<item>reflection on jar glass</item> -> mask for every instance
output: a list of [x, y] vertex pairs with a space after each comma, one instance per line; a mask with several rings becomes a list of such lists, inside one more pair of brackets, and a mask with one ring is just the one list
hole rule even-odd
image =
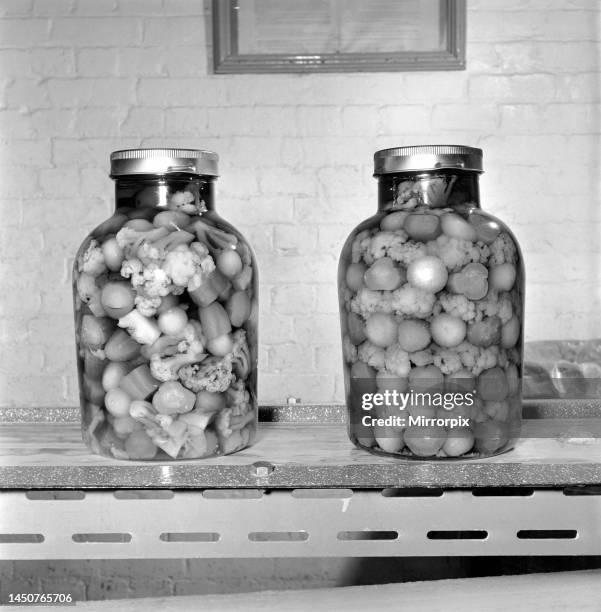
[[511, 449], [520, 431], [523, 340], [524, 270], [519, 244], [506, 225], [480, 208], [478, 177], [482, 170], [482, 150], [463, 146], [433, 145], [382, 150], [375, 154], [375, 173], [379, 186], [378, 212], [358, 226], [347, 239], [341, 254], [338, 280], [346, 397], [349, 414], [349, 435], [354, 445], [372, 452], [407, 458], [464, 458], [490, 456]]
[[116, 206], [114, 215], [90, 233], [76, 255], [73, 272], [75, 324], [83, 436], [91, 451], [120, 459], [145, 460], [193, 459], [235, 452], [251, 444], [255, 438], [257, 417], [257, 270], [252, 250], [240, 233], [215, 213], [213, 187], [217, 172], [217, 155], [206, 151], [163, 149], [138, 149], [111, 154], [111, 176], [116, 180]]

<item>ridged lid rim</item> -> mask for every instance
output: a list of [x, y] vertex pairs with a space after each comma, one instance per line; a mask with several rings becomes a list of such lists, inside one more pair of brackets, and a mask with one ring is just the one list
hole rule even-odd
[[133, 149], [118, 150], [111, 153], [110, 158], [111, 169], [109, 173], [111, 177], [146, 174], [157, 174], [161, 175], [175, 173], [188, 173], [211, 176], [218, 176], [218, 163], [219, 157], [215, 152], [199, 149], [167, 148], [139, 148]]
[[440, 169], [457, 169], [483, 172], [482, 158], [483, 154], [482, 149], [461, 145], [415, 145], [400, 147], [388, 148], [377, 151], [374, 155], [374, 176], [398, 172], [411, 171], [424, 171]]

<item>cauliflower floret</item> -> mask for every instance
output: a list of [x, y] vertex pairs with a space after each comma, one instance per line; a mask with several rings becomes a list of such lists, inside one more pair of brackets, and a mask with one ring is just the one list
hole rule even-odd
[[161, 297], [168, 295], [172, 287], [170, 278], [160, 266], [155, 263], [151, 263], [145, 266], [139, 259], [133, 258], [124, 261], [121, 268], [121, 275], [125, 278], [130, 278], [132, 286], [137, 292], [151, 298]]
[[[151, 241], [148, 239], [144, 239], [140, 242], [135, 251], [135, 256], [141, 260], [144, 264], [155, 263], [162, 265], [168, 252], [174, 250], [178, 247], [186, 245], [192, 242], [195, 238], [194, 234], [183, 230], [179, 229], [176, 231], [168, 231], [163, 237], [157, 238]], [[166, 230], [168, 228], [162, 227], [158, 229]]]
[[371, 259], [376, 260], [389, 255], [390, 250], [398, 250], [407, 241], [408, 235], [404, 230], [401, 229], [396, 231], [381, 231], [374, 236], [371, 240], [368, 252]]
[[475, 302], [476, 314], [475, 320], [478, 321], [482, 320], [485, 316], [493, 316], [498, 315], [499, 307], [499, 302], [498, 293], [491, 289], [484, 298]]
[[392, 292], [390, 299], [393, 311], [397, 314], [420, 318], [426, 318], [431, 314], [436, 299], [434, 294], [425, 291], [414, 287], [408, 283], [406, 283], [398, 289]]
[[107, 270], [104, 256], [102, 250], [95, 239], [92, 239], [86, 250], [82, 256], [78, 266], [79, 271], [88, 274], [93, 277], [97, 277], [98, 276]]
[[477, 347], [466, 341], [464, 341], [454, 349], [459, 354], [462, 364], [472, 372], [476, 376], [480, 374], [483, 370], [488, 369], [497, 365], [499, 353], [499, 348], [495, 345], [485, 348]]
[[185, 366], [194, 367], [189, 364], [199, 365], [197, 363], [204, 359], [207, 355], [203, 354], [183, 353], [178, 353], [174, 355], [162, 355], [157, 353], [150, 356], [150, 370], [153, 377], [160, 381], [166, 382], [167, 381], [176, 380], [179, 376], [178, 372]]
[[[183, 353], [185, 352], [193, 354], [203, 353], [207, 341], [201, 326], [200, 322], [192, 320], [188, 322], [180, 333], [179, 336], [180, 341], [177, 346], [178, 352]], [[244, 334], [244, 330], [240, 330]]]
[[510, 295], [506, 293], [499, 294], [492, 289], [484, 298], [475, 302], [476, 313], [475, 320], [480, 322], [484, 317], [491, 316], [498, 316], [502, 323], [506, 323], [513, 315], [513, 306]]
[[[140, 311], [147, 316], [153, 316], [160, 304], [160, 298], [169, 294], [180, 295], [191, 284], [197, 283], [196, 288], [202, 283], [207, 275], [215, 269], [215, 264], [205, 245], [198, 243], [186, 244], [194, 237], [191, 233], [177, 230], [152, 243], [145, 239], [137, 246], [136, 254], [140, 257], [131, 257], [125, 260], [121, 267], [121, 276], [131, 279], [131, 283], [137, 294], [136, 301]], [[126, 233], [122, 237], [124, 244], [130, 233]], [[152, 234], [151, 230], [144, 235]]]
[[[239, 330], [233, 335], [234, 345], [232, 352], [223, 357], [210, 357], [200, 363], [200, 358], [194, 363], [180, 368], [177, 374], [183, 385], [194, 392], [205, 390], [212, 392], [224, 392], [235, 379], [234, 370], [240, 373], [242, 379], [248, 374], [250, 360], [243, 330]], [[194, 354], [203, 349], [205, 339], [199, 324], [195, 321], [191, 321], [183, 331], [184, 340], [178, 345], [178, 349], [186, 348], [188, 354]], [[248, 369], [241, 373], [243, 367]]]
[[409, 353], [409, 357], [411, 362], [416, 366], [425, 366], [433, 363], [433, 355], [431, 349], [425, 349], [423, 350]]
[[395, 204], [405, 210], [411, 209], [418, 205], [418, 200], [416, 196], [420, 191], [418, 182], [411, 181], [404, 181], [397, 186], [396, 191]]
[[466, 341], [464, 341], [458, 345], [455, 349], [458, 354], [459, 354], [461, 361], [465, 367], [471, 370], [475, 366], [479, 353], [479, 348]]
[[402, 349], [399, 344], [395, 344], [388, 347], [385, 352], [385, 369], [400, 377], [407, 377], [411, 368], [409, 357], [409, 353]]
[[363, 230], [357, 234], [353, 242], [351, 249], [351, 258], [353, 263], [361, 262], [360, 261], [368, 251], [371, 243], [370, 232], [367, 230]]
[[130, 278], [133, 287], [135, 288], [143, 284], [144, 280], [143, 275], [144, 269], [144, 265], [138, 258], [131, 258], [123, 261], [120, 273], [124, 278]]
[[185, 366], [203, 361], [207, 356], [204, 352], [205, 339], [199, 321], [190, 321], [186, 326], [179, 337], [162, 335], [152, 345], [141, 348], [143, 356], [150, 360], [150, 367], [152, 375], [160, 381], [177, 380], [179, 369]]
[[408, 241], [401, 244], [393, 244], [388, 250], [388, 256], [395, 261], [405, 266], [409, 266], [414, 261], [427, 255], [427, 248], [425, 244], [411, 241]]
[[178, 376], [185, 387], [195, 392], [203, 390], [214, 392], [224, 392], [235, 379], [232, 369], [232, 360], [227, 356], [223, 358], [215, 357], [210, 357], [201, 363], [197, 363], [180, 368], [178, 372]]
[[500, 311], [502, 308], [505, 320], [501, 319], [503, 323], [511, 317], [513, 310], [511, 302], [507, 294], [500, 296], [496, 290], [490, 290], [485, 297], [474, 302], [474, 305], [476, 310], [474, 320], [479, 321], [486, 317], [495, 316], [500, 316]]
[[373, 290], [363, 287], [357, 293], [350, 303], [350, 307], [351, 311], [365, 318], [370, 314], [377, 312], [391, 313], [393, 309], [390, 298], [391, 296], [390, 292]]
[[485, 244], [480, 247], [470, 241], [449, 237], [442, 233], [437, 239], [428, 242], [426, 246], [428, 254], [437, 256], [441, 259], [449, 271], [453, 272], [459, 270], [469, 263], [479, 263], [486, 262], [488, 255], [488, 248]]
[[184, 212], [193, 214], [197, 212], [196, 199], [195, 194], [190, 191], [177, 191], [169, 196], [169, 208], [173, 210], [180, 210]]
[[490, 265], [499, 265], [505, 263], [515, 263], [517, 258], [517, 249], [514, 242], [507, 233], [502, 232], [493, 242], [490, 247], [491, 256], [490, 257]]
[[136, 251], [136, 255], [142, 262], [147, 264], [151, 262], [161, 263], [164, 257], [164, 250], [155, 244], [151, 242], [144, 240], [138, 247]]
[[190, 246], [190, 248], [195, 255], [199, 258], [200, 262], [197, 266], [195, 272], [189, 280], [188, 283], [188, 290], [193, 291], [202, 285], [210, 274], [215, 270], [216, 266], [214, 260], [210, 254], [208, 249], [204, 244], [197, 242], [193, 242]]
[[463, 368], [463, 365], [459, 354], [453, 349], [445, 348], [436, 346], [434, 349], [433, 360], [433, 364], [439, 368], [443, 374], [453, 374]]
[[490, 247], [480, 240], [474, 243], [475, 250], [476, 248], [479, 253], [479, 259], [477, 263], [481, 263], [486, 265], [490, 256]]
[[358, 359], [377, 369], [383, 369], [385, 365], [385, 354], [384, 349], [380, 348], [368, 341], [364, 341], [358, 348]]
[[343, 340], [343, 354], [344, 358], [347, 363], [354, 363], [357, 359], [357, 348], [350, 340], [346, 335]]
[[150, 317], [155, 315], [157, 311], [161, 304], [162, 298], [157, 296], [155, 297], [148, 297], [142, 294], [138, 294], [135, 298], [134, 302], [137, 310], [145, 316]]
[[232, 362], [232, 369], [239, 379], [244, 380], [247, 378], [251, 371], [252, 365], [250, 350], [246, 341], [246, 332], [240, 329], [232, 334], [233, 345], [232, 350], [229, 356]]
[[171, 279], [174, 284], [181, 287], [185, 287], [197, 271], [198, 266], [200, 266], [201, 261], [200, 257], [185, 245], [180, 245], [166, 253], [165, 260], [162, 267], [164, 271]]
[[144, 293], [151, 297], [165, 296], [170, 293], [171, 285], [171, 280], [168, 274], [159, 266], [155, 264], [149, 264], [143, 271], [143, 277], [144, 281], [142, 287]]
[[467, 322], [474, 320], [476, 316], [476, 305], [463, 294], [451, 294], [443, 291], [438, 297], [438, 302], [444, 311], [447, 313], [460, 318]]
[[476, 360], [476, 363], [471, 372], [475, 375], [479, 375], [484, 370], [494, 367], [498, 363], [499, 353], [498, 346], [494, 345], [489, 347], [481, 349], [480, 354]]

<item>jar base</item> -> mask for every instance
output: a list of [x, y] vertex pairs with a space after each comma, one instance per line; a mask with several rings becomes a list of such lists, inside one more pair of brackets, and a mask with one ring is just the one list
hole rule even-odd
[[152, 458], [131, 458], [123, 456], [119, 456], [120, 454], [118, 451], [114, 454], [110, 452], [103, 452], [87, 447], [94, 455], [105, 457], [114, 460], [126, 462], [141, 462], [149, 464], [156, 463], [167, 463], [171, 464], [178, 463], [187, 463], [195, 461], [203, 461], [209, 459], [213, 459], [238, 453], [252, 446], [250, 443], [242, 447], [226, 453], [214, 453], [209, 455], [205, 455], [201, 457], [179, 458], [175, 459], [163, 452], [159, 453]]
[[169, 454], [161, 446], [153, 445], [149, 448], [138, 447], [132, 455], [126, 444], [125, 438], [117, 438], [109, 427], [102, 426], [92, 434], [86, 428], [82, 428], [82, 440], [90, 452], [96, 455], [118, 460], [151, 463], [163, 463], [184, 462], [217, 458], [236, 453], [254, 445], [257, 435], [256, 422], [248, 425], [242, 429], [234, 432], [227, 438], [219, 437], [212, 431], [207, 430], [207, 435], [211, 435], [214, 441], [211, 445], [212, 450], [208, 451], [206, 441], [199, 447], [194, 445], [194, 443], [173, 448], [173, 453], [178, 452], [176, 457]]
[[371, 454], [382, 457], [393, 458], [401, 460], [416, 461], [420, 462], [429, 461], [445, 462], [452, 461], [477, 460], [490, 458], [505, 454], [515, 449], [515, 439], [499, 449], [491, 453], [484, 454], [476, 452], [472, 452], [459, 456], [455, 457], [444, 455], [437, 455], [422, 457], [416, 455], [409, 452], [397, 452], [395, 453], [382, 450], [377, 447], [367, 447], [359, 444], [353, 441], [354, 446], [360, 450], [369, 452]]

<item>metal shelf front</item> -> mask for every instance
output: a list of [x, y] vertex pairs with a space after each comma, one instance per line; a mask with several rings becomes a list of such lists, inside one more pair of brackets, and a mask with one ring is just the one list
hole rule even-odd
[[118, 461], [90, 454], [82, 443], [76, 412], [56, 412], [53, 418], [6, 419], [0, 426], [0, 559], [28, 559], [234, 557], [593, 555], [601, 553], [601, 418], [601, 402], [572, 405], [554, 402], [526, 407], [534, 418], [524, 421], [524, 436], [513, 451], [491, 459], [451, 461], [406, 461], [372, 455], [353, 448], [347, 439], [340, 407], [297, 407], [271, 411], [260, 428], [258, 444], [236, 455], [205, 460], [163, 463]]
[[23, 492], [0, 493], [0, 559], [42, 559], [244, 557], [333, 557], [420, 556], [595, 555], [601, 551], [601, 495], [568, 495], [556, 490], [535, 490], [526, 495], [475, 495], [469, 490], [445, 491], [436, 496], [391, 497], [379, 491], [344, 491], [304, 490], [257, 492], [230, 489], [225, 496], [210, 497], [198, 491], [176, 491], [167, 496], [163, 490], [153, 499], [151, 492], [133, 492], [119, 499], [113, 491], [81, 491], [77, 498], [56, 499], [30, 498]]

